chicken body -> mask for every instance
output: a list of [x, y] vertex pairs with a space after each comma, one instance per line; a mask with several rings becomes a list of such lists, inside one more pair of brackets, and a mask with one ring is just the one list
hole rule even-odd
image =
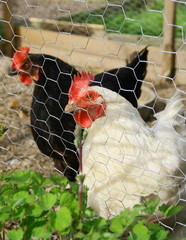
[[42, 73], [40, 74], [39, 79], [35, 84], [31, 108], [31, 127], [33, 136], [41, 152], [54, 159], [55, 166], [70, 180], [73, 182], [79, 167], [78, 155], [77, 150], [74, 144], [74, 135], [75, 123], [71, 114], [64, 113], [64, 108], [68, 101], [68, 92], [73, 76], [77, 71], [73, 67], [62, 61], [51, 56], [45, 55], [37, 55], [33, 54], [28, 58], [34, 63], [40, 63]]
[[[24, 84], [29, 84], [34, 80], [35, 84], [31, 108], [31, 127], [33, 136], [36, 143], [41, 152], [54, 159], [55, 167], [62, 172], [69, 180], [74, 181], [79, 168], [78, 153], [74, 143], [75, 135], [74, 137], [75, 122], [72, 114], [66, 113], [64, 112], [64, 108], [68, 101], [68, 92], [72, 81], [75, 74], [77, 74], [77, 70], [73, 67], [58, 58], [44, 54], [29, 54], [29, 48], [25, 47], [18, 51], [20, 51], [17, 56], [14, 57], [14, 67], [20, 74], [20, 79]], [[141, 58], [144, 62], [140, 62], [142, 69], [136, 69], [136, 75], [126, 67], [126, 72], [123, 67], [122, 74], [114, 78], [109, 75], [106, 77], [103, 73], [96, 76], [96, 81], [91, 83], [92, 85], [96, 84], [113, 89], [114, 91], [118, 92], [120, 88], [120, 85], [125, 89], [132, 91], [133, 95], [130, 100], [134, 106], [137, 106], [137, 100], [136, 95], [139, 97], [138, 93], [141, 88], [141, 82], [138, 84], [137, 75], [141, 81], [145, 76], [147, 63], [145, 61], [147, 57], [148, 50], [146, 49], [131, 61], [131, 67], [135, 67], [139, 62]], [[122, 97], [128, 96], [128, 91], [122, 91]], [[130, 73], [127, 82], [123, 75]], [[112, 74], [117, 71], [116, 69]], [[131, 83], [127, 83], [128, 80]]]
[[[92, 207], [97, 215], [108, 219], [118, 214], [126, 208], [131, 207], [140, 202], [141, 196], [146, 196], [152, 193], [160, 195], [161, 202], [171, 201], [175, 196], [179, 189], [179, 185], [185, 178], [185, 176], [180, 168], [181, 164], [186, 157], [186, 138], [175, 131], [174, 126], [185, 128], [185, 123], [176, 121], [177, 114], [182, 107], [181, 101], [176, 94], [167, 105], [165, 110], [156, 115], [157, 120], [151, 129], [150, 129], [142, 119], [138, 111], [125, 99], [120, 96], [116, 93], [107, 89], [98, 87], [85, 87], [82, 93], [78, 93], [80, 97], [85, 96], [85, 90], [99, 96], [97, 102], [93, 100], [89, 101], [89, 105], [86, 109], [86, 104], [81, 100], [77, 98], [73, 103], [73, 96], [70, 101], [75, 107], [76, 112], [84, 110], [88, 112], [87, 116], [92, 116], [90, 105], [99, 105], [106, 104], [106, 108], [103, 115], [92, 122], [91, 126], [87, 129], [88, 134], [83, 146], [83, 173], [86, 175], [84, 184], [88, 187], [88, 206]], [[184, 123], [184, 127], [179, 125]]]

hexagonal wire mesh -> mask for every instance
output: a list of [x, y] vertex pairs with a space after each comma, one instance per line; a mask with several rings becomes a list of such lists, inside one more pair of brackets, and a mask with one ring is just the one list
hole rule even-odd
[[[74, 75], [79, 71], [92, 72], [95, 76], [96, 85], [101, 86], [101, 90], [96, 87], [92, 88], [106, 99], [106, 106], [105, 115], [93, 121], [83, 147], [83, 170], [87, 176], [85, 184], [89, 187], [89, 203], [99, 215], [109, 218], [117, 214], [125, 207], [131, 207], [139, 201], [141, 195], [147, 195], [153, 192], [159, 194], [163, 203], [173, 200], [180, 204], [185, 203], [185, 152], [186, 140], [184, 100], [186, 94], [185, 75], [185, 16], [186, 4], [182, 1], [167, 1], [157, 0], [151, 1], [143, 0], [137, 1], [105, 0], [60, 1], [56, 0], [48, 1], [28, 1], [20, 0], [13, 3], [9, 0], [0, 2], [1, 13], [0, 28], [1, 35], [0, 90], [0, 122], [9, 128], [1, 142], [0, 149], [1, 155], [0, 166], [1, 170], [29, 168], [36, 171], [61, 173], [73, 181], [79, 169], [78, 152], [74, 144], [75, 132], [75, 122], [72, 114], [63, 112], [68, 100], [68, 92]], [[181, 213], [176, 219], [172, 220], [170, 227], [172, 233], [185, 237], [186, 223], [185, 215]], [[12, 47], [14, 51], [21, 46], [28, 46], [31, 50], [19, 49], [16, 58], [14, 54], [14, 70], [18, 71], [20, 76], [9, 76], [8, 73], [12, 66], [12, 59], [8, 57]], [[89, 109], [85, 111], [85, 106], [80, 105], [83, 110], [83, 119], [92, 119]], [[165, 103], [169, 103], [166, 110], [157, 116], [158, 121], [154, 124], [154, 114], [165, 108]], [[172, 19], [170, 19], [172, 4], [176, 5], [176, 9]], [[126, 97], [137, 109], [132, 107], [125, 99]], [[171, 31], [175, 32], [175, 37], [170, 39]], [[146, 122], [145, 124], [138, 114], [138, 110]], [[184, 106], [182, 107], [179, 95], [183, 101]], [[81, 123], [81, 114], [79, 112], [79, 123]], [[138, 98], [138, 107], [135, 105]]]

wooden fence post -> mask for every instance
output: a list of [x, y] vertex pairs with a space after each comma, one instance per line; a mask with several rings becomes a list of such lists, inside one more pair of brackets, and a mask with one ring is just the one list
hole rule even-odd
[[175, 2], [172, 0], [164, 0], [164, 4], [165, 8], [164, 14], [166, 19], [164, 19], [163, 32], [163, 49], [161, 50], [166, 51], [163, 53], [162, 60], [162, 67], [161, 71], [163, 76], [168, 77], [174, 77], [175, 73], [175, 54], [171, 52], [175, 52], [175, 29], [173, 25], [175, 24], [176, 8], [176, 2]]
[[11, 16], [11, 9], [12, 1], [7, 1], [7, 0], [3, 2], [2, 11], [3, 9], [3, 18], [4, 22], [2, 22], [3, 24], [3, 30], [4, 36], [3, 38], [5, 39], [3, 43], [3, 45], [1, 49], [4, 55], [11, 57], [14, 51], [13, 46], [13, 39], [12, 41], [14, 34], [14, 28], [12, 20], [10, 22]]

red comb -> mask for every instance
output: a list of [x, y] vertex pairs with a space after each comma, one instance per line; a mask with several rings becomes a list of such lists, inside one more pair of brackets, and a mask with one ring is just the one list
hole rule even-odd
[[28, 53], [30, 49], [29, 47], [25, 46], [26, 47], [18, 48], [18, 50], [14, 53], [13, 57], [12, 68], [14, 68], [19, 69], [22, 65], [23, 61], [28, 58]]
[[74, 97], [78, 95], [78, 94], [81, 90], [82, 89], [86, 89], [89, 85], [94, 79], [94, 75], [90, 73], [82, 72], [80, 76], [79, 72], [77, 75], [74, 75], [74, 81], [73, 81], [69, 90], [69, 98], [71, 101], [73, 97], [74, 100]]

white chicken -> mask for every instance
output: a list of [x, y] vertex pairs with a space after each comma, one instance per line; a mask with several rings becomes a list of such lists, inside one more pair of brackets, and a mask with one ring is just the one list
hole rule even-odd
[[174, 130], [175, 126], [182, 128], [185, 123], [177, 121], [176, 116], [183, 106], [178, 94], [171, 98], [164, 111], [156, 115], [157, 120], [151, 128], [143, 121], [138, 111], [125, 99], [113, 91], [99, 87], [88, 87], [93, 77], [90, 73], [87, 74], [83, 72], [81, 75], [76, 75], [69, 91], [69, 102], [65, 109], [68, 113], [74, 111], [74, 118], [82, 127], [87, 128], [88, 134], [83, 146], [83, 172], [86, 176], [84, 184], [88, 187], [88, 206], [92, 207], [97, 215], [109, 219], [118, 214], [126, 208], [131, 208], [140, 201], [141, 196], [146, 196], [152, 193], [158, 194], [162, 202], [167, 202], [174, 198], [179, 189], [179, 184], [184, 181], [185, 175], [179, 167], [186, 157], [186, 138]]
[[10, 71], [12, 62], [11, 59], [7, 58], [9, 57], [1, 56], [0, 54], [0, 81], [3, 81], [6, 75], [8, 75]]

